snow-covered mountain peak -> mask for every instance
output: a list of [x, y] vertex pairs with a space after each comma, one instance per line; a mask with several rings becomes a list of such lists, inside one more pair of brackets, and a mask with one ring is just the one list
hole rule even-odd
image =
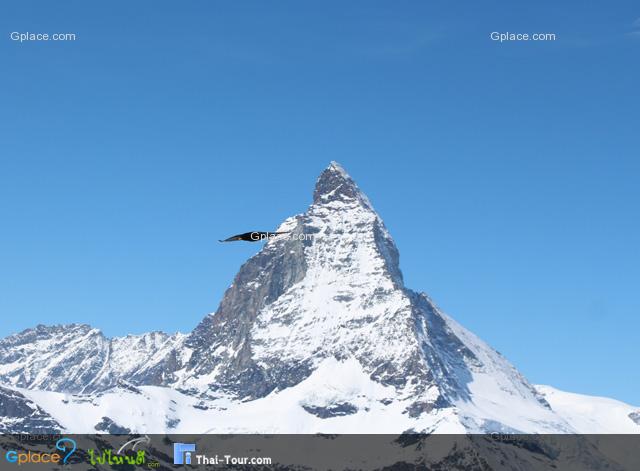
[[[336, 162], [331, 162], [318, 179], [315, 186], [313, 203], [307, 212], [300, 218], [305, 232], [313, 237], [312, 243], [307, 244], [309, 255], [325, 255], [325, 260], [317, 259], [325, 273], [330, 268], [342, 272], [336, 276], [340, 278], [346, 274], [363, 277], [380, 276], [387, 277], [397, 287], [402, 286], [402, 276], [399, 265], [399, 253], [391, 236], [368, 198], [344, 169]], [[369, 279], [375, 283], [377, 279]]]
[[[333, 358], [359, 367], [372, 381], [395, 390], [394, 407], [416, 419], [445, 408], [462, 410], [456, 421], [461, 430], [567, 430], [566, 425], [552, 413], [531, 385], [500, 355], [440, 312], [428, 298], [405, 288], [399, 266], [399, 255], [393, 240], [369, 200], [343, 168], [334, 162], [322, 172], [316, 184], [313, 203], [305, 213], [288, 219], [280, 227], [292, 232], [290, 236], [272, 239], [254, 256], [242, 266], [215, 314], [206, 318], [186, 342], [194, 351], [180, 386], [206, 390], [219, 389], [244, 399], [255, 399], [296, 386], [311, 376], [321, 366]], [[518, 402], [527, 413], [501, 424], [499, 410], [491, 406], [491, 394], [500, 395], [500, 400]]]
[[316, 183], [313, 198], [314, 204], [327, 203], [337, 201], [347, 203], [358, 203], [372, 209], [369, 201], [365, 195], [360, 190], [355, 182], [339, 163], [332, 161], [328, 167], [321, 173]]
[[[31, 402], [45, 405], [52, 418], [41, 417], [39, 428], [51, 423], [72, 424], [90, 396], [93, 412], [81, 426], [68, 426], [70, 431], [113, 430], [205, 432], [399, 432], [410, 430], [429, 433], [499, 432], [558, 433], [577, 431], [579, 422], [567, 420], [555, 409], [564, 407], [561, 395], [533, 387], [503, 356], [438, 309], [428, 296], [406, 288], [401, 277], [398, 251], [383, 222], [364, 193], [341, 166], [333, 161], [317, 179], [312, 203], [306, 212], [287, 218], [277, 229], [285, 233], [267, 241], [258, 253], [242, 264], [214, 314], [207, 315], [189, 335], [158, 332], [108, 339], [98, 330], [85, 325], [40, 326], [0, 340], [0, 380], [8, 389], [0, 394], [18, 411]], [[640, 423], [638, 409], [620, 406], [618, 416], [631, 429]], [[143, 423], [128, 413], [132, 406], [142, 410]], [[602, 402], [603, 414], [612, 406]], [[67, 394], [77, 394], [68, 402]]]
[[[399, 308], [408, 311], [409, 301], [402, 291], [402, 276], [400, 272], [398, 251], [383, 223], [366, 197], [343, 168], [334, 162], [322, 172], [316, 184], [313, 202], [306, 213], [288, 218], [278, 229], [291, 232], [288, 236], [274, 238], [241, 267], [215, 314], [204, 319], [186, 342], [194, 352], [180, 384], [184, 387], [208, 388], [213, 384], [238, 394], [261, 397], [274, 390], [294, 385], [308, 377], [318, 363], [329, 357], [344, 358], [351, 356], [351, 350], [367, 345], [367, 352], [377, 350], [378, 339], [370, 337], [370, 326], [378, 319], [385, 326], [374, 330], [386, 337], [384, 344], [399, 331], [389, 319]], [[382, 322], [381, 315], [388, 318]]]

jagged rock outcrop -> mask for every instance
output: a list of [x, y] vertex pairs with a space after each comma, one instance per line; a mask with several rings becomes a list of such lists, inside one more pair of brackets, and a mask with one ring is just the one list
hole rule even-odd
[[22, 394], [15, 390], [0, 386], [0, 433], [5, 434], [21, 432], [51, 434], [58, 433], [63, 427], [45, 411], [35, 403], [27, 398]]
[[185, 338], [183, 334], [168, 335], [161, 332], [153, 332], [141, 335], [130, 335], [119, 338], [107, 339], [99, 330], [83, 324], [48, 326], [40, 325], [0, 340], [0, 381], [4, 384], [23, 388], [74, 393], [88, 393], [105, 390], [116, 385], [119, 379], [135, 384], [163, 385], [171, 382], [173, 372], [182, 367], [185, 351], [182, 347]]
[[370, 202], [347, 173], [335, 162], [320, 175], [315, 188], [313, 202], [306, 213], [289, 218], [277, 230], [292, 232], [269, 241], [261, 251], [242, 266], [215, 314], [205, 318], [186, 341], [194, 352], [182, 378], [182, 385], [203, 389], [220, 389], [246, 399], [255, 399], [299, 383], [311, 375], [319, 363], [328, 358], [355, 358], [373, 381], [396, 388], [398, 398], [415, 398], [405, 411], [413, 416], [471, 401], [473, 394], [468, 385], [478, 376], [499, 375], [501, 393], [515, 396], [548, 412], [548, 406], [522, 376], [497, 353], [478, 340], [469, 345], [467, 339], [459, 335], [426, 295], [413, 292], [405, 287], [399, 265], [399, 254], [391, 236]]

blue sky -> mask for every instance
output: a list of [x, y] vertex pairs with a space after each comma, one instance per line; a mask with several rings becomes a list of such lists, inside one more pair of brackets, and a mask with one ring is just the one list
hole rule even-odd
[[[639, 157], [640, 9], [637, 2], [459, 2], [253, 2], [77, 1], [55, 2], [13, 0], [2, 3], [0, 139], [0, 336], [41, 323], [86, 322], [111, 336], [157, 329], [190, 331], [205, 314], [214, 310], [241, 263], [258, 249], [255, 245], [217, 244], [217, 239], [245, 230], [275, 228], [285, 217], [306, 210], [316, 177], [331, 159], [339, 161], [367, 193], [397, 241], [407, 286], [428, 292], [441, 307], [508, 357], [531, 381], [577, 392], [612, 396], [640, 406], [640, 350]], [[17, 43], [8, 38], [10, 32], [76, 32], [76, 42]], [[497, 43], [488, 39], [491, 32], [556, 33], [554, 42]]]

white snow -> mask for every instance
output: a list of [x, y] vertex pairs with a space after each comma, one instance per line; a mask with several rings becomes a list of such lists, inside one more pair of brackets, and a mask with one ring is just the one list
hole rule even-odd
[[633, 412], [640, 412], [640, 407], [634, 407], [620, 401], [603, 397], [591, 396], [561, 391], [550, 386], [536, 385], [536, 389], [540, 392], [549, 403], [554, 411], [565, 419], [577, 433], [586, 434], [600, 433], [605, 434], [635, 434], [640, 433], [640, 425], [635, 423], [629, 416]]
[[[428, 430], [434, 433], [470, 433], [469, 427], [459, 416], [470, 410], [468, 406], [461, 407], [462, 412], [446, 408], [419, 418], [411, 418], [403, 411], [409, 401], [388, 401], [396, 396], [395, 388], [372, 381], [355, 359], [343, 361], [329, 358], [319, 364], [316, 370], [306, 379], [295, 386], [253, 401], [243, 402], [226, 397], [213, 400], [198, 399], [169, 388], [146, 386], [139, 387], [141, 394], [118, 388], [103, 394], [86, 396], [22, 389], [16, 389], [38, 405], [69, 431], [75, 433], [95, 433], [95, 427], [105, 416], [136, 433], [375, 433], [399, 433], [409, 430]], [[588, 434], [640, 433], [640, 427], [627, 416], [638, 409], [616, 400], [563, 392], [548, 386], [536, 386], [550, 403], [555, 413], [572, 427], [564, 432]], [[493, 409], [498, 403], [488, 406], [483, 397], [478, 404], [474, 404], [476, 417], [495, 415], [503, 423], [518, 426], [521, 433], [550, 433], [543, 423], [550, 418], [518, 400], [511, 408]], [[328, 418], [320, 418], [304, 409], [324, 408], [348, 403], [356, 409], [356, 413]], [[541, 424], [530, 421], [534, 415], [539, 413]], [[177, 427], [170, 428], [168, 421], [178, 419]], [[206, 406], [207, 410], [195, 408], [197, 404]], [[493, 391], [495, 386], [483, 384]]]
[[[96, 433], [95, 427], [105, 416], [136, 433], [380, 433], [401, 432], [412, 428], [439, 425], [441, 431], [449, 433], [465, 431], [451, 410], [437, 412], [426, 420], [410, 418], [403, 410], [407, 403], [397, 402], [386, 405], [382, 402], [395, 396], [394, 389], [371, 380], [356, 360], [351, 359], [343, 362], [330, 358], [322, 362], [311, 376], [295, 386], [253, 401], [242, 402], [224, 398], [207, 401], [198, 399], [168, 388], [145, 386], [139, 387], [141, 394], [121, 389], [115, 389], [103, 394], [86, 396], [22, 389], [17, 390], [41, 407], [68, 431], [75, 433]], [[309, 412], [303, 408], [329, 407], [347, 403], [358, 409], [353, 414], [323, 419]], [[171, 429], [166, 426], [169, 419], [180, 419], [178, 425]], [[206, 405], [208, 410], [194, 408], [195, 404]]]
[[[136, 433], [399, 433], [410, 430], [431, 433], [640, 433], [640, 428], [628, 416], [639, 409], [614, 400], [561, 392], [545, 385], [534, 388], [504, 357], [425, 299], [432, 311], [417, 303], [415, 294], [404, 288], [396, 263], [394, 242], [366, 196], [332, 198], [332, 188], [302, 215], [286, 219], [277, 231], [291, 231], [301, 227], [314, 238], [302, 248], [305, 268], [304, 277], [259, 311], [247, 338], [253, 361], [267, 370], [275, 365], [305, 365], [311, 373], [299, 383], [247, 402], [215, 390], [216, 380], [227, 372], [221, 362], [197, 375], [186, 367], [173, 373], [171, 386], [198, 391], [188, 394], [168, 387], [140, 386], [137, 391], [122, 387], [87, 395], [50, 392], [61, 386], [53, 369], [67, 358], [78, 358], [74, 375], [96, 370], [93, 382], [111, 385], [113, 379], [141, 375], [175, 355], [184, 366], [194, 352], [185, 346], [186, 335], [155, 332], [107, 340], [99, 331], [78, 326], [62, 338], [52, 337], [19, 345], [19, 359], [0, 365], [2, 379], [15, 387], [19, 378], [26, 378], [27, 387], [18, 389], [72, 433], [92, 433], [105, 416]], [[236, 359], [245, 346], [229, 342], [211, 349], [212, 358]], [[293, 256], [283, 237], [269, 240], [262, 250], [277, 256]], [[337, 163], [330, 167], [345, 179], [350, 178]], [[246, 285], [255, 290], [259, 285], [256, 279]]]

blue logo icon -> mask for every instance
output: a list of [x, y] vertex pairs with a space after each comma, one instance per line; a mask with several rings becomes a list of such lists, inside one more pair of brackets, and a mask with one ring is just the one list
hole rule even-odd
[[179, 443], [174, 443], [174, 464], [191, 464], [192, 460], [192, 455], [196, 450], [195, 444]]
[[70, 456], [76, 451], [77, 447], [76, 441], [70, 438], [66, 437], [58, 440], [56, 444], [56, 448], [61, 451], [66, 452], [66, 454], [63, 459], [63, 464], [66, 464]]

